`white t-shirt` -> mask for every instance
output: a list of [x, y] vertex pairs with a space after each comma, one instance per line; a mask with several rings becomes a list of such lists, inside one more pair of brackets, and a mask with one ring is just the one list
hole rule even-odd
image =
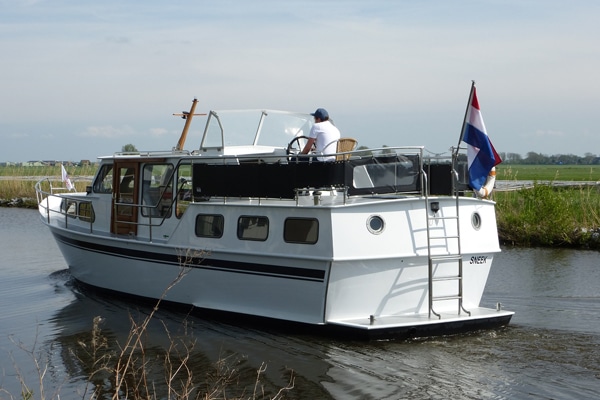
[[[315, 139], [316, 154], [329, 154], [336, 153], [337, 149], [337, 143], [331, 143], [339, 139], [340, 139], [340, 131], [329, 121], [322, 121], [324, 122], [315, 123], [312, 127], [309, 136]], [[319, 161], [334, 161], [336, 156], [325, 156], [323, 157], [317, 157]]]

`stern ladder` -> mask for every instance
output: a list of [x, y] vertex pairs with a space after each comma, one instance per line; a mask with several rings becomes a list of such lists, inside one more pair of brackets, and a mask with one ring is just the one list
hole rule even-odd
[[[434, 303], [440, 301], [456, 300], [458, 316], [463, 312], [470, 316], [471, 312], [465, 309], [463, 305], [463, 259], [461, 251], [459, 205], [458, 174], [455, 168], [455, 161], [453, 157], [452, 170], [452, 195], [455, 200], [455, 207], [447, 207], [444, 211], [454, 210], [454, 215], [445, 215], [440, 208], [440, 203], [436, 201], [431, 201], [429, 197], [429, 190], [426, 186], [425, 194], [427, 225], [428, 276], [429, 318], [432, 314], [441, 319], [441, 313], [434, 311]], [[456, 281], [457, 289], [455, 293], [439, 295], [435, 295], [436, 287], [435, 282]], [[445, 249], [443, 253], [436, 255], [431, 246]], [[446, 270], [443, 274], [438, 273], [440, 269]], [[441, 269], [442, 265], [449, 266]]]

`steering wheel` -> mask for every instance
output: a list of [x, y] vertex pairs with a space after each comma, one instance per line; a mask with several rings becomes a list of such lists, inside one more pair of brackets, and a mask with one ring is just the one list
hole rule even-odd
[[[293, 155], [298, 154], [303, 150], [304, 146], [304, 145], [301, 144], [300, 140], [303, 140], [308, 141], [310, 138], [306, 136], [295, 136], [289, 143], [286, 150], [286, 154], [288, 155], [295, 154]], [[313, 145], [313, 150], [314, 148], [314, 143]]]

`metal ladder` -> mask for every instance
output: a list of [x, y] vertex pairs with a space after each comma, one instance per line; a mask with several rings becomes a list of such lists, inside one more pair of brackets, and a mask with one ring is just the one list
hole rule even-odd
[[[438, 215], [441, 211], [439, 206], [439, 202], [430, 201], [428, 187], [425, 188], [425, 193], [427, 225], [428, 274], [429, 318], [432, 314], [441, 319], [441, 314], [434, 311], [434, 304], [436, 301], [457, 300], [458, 304], [458, 315], [464, 312], [470, 316], [471, 312], [465, 309], [463, 305], [463, 259], [461, 251], [459, 208], [458, 174], [455, 169], [455, 161], [453, 158], [452, 177], [452, 195], [455, 200], [455, 211], [454, 215]], [[452, 295], [436, 296], [434, 292], [434, 283], [442, 281], [457, 281], [457, 293]], [[454, 263], [456, 267], [456, 274], [437, 276], [435, 275], [434, 264], [450, 264]], [[437, 255], [432, 255], [432, 242], [438, 242], [444, 241], [447, 249], [456, 248], [456, 253]], [[455, 235], [448, 235], [448, 224], [455, 224], [456, 228]], [[442, 225], [437, 228], [433, 228], [431, 223]], [[441, 231], [441, 235], [434, 234], [434, 231]], [[455, 241], [456, 245], [451, 247], [451, 241]]]

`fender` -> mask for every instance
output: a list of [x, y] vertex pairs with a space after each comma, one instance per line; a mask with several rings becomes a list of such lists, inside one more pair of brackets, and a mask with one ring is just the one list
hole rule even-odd
[[493, 190], [495, 184], [496, 174], [496, 170], [494, 166], [490, 171], [486, 180], [485, 184], [477, 191], [475, 191], [478, 198], [489, 198]]

